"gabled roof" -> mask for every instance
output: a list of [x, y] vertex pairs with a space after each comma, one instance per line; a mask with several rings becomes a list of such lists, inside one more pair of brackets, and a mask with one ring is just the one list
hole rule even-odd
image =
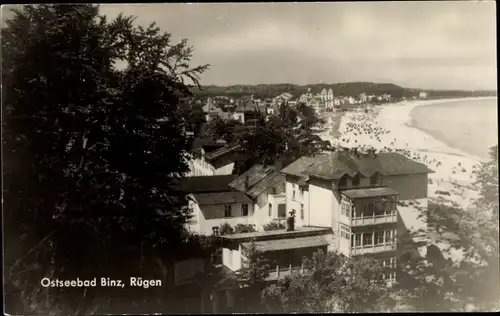
[[366, 177], [371, 177], [375, 172], [379, 172], [383, 176], [393, 175], [405, 175], [412, 174], [433, 173], [426, 165], [412, 160], [398, 153], [379, 153], [375, 155], [363, 154], [356, 154], [349, 152], [335, 152], [320, 156], [315, 159], [313, 164], [306, 168], [303, 173], [307, 175], [329, 180], [339, 179], [344, 175], [354, 176], [358, 173]]
[[[230, 187], [241, 192], [245, 192], [254, 199], [269, 189], [273, 187], [279, 186], [285, 182], [284, 176], [273, 166], [266, 166], [259, 164], [252, 166], [252, 167], [229, 184]], [[245, 183], [248, 176], [248, 189], [245, 189]]]
[[314, 164], [320, 155], [314, 156], [316, 157], [303, 156], [298, 159], [281, 170], [281, 174], [282, 173], [286, 175], [291, 175], [300, 177], [304, 177], [307, 176], [304, 172], [311, 166]]
[[244, 203], [248, 204], [253, 202], [247, 195], [242, 192], [232, 191], [223, 192], [201, 193], [197, 193], [193, 194], [194, 198], [199, 205], [206, 205], [227, 204]]
[[179, 190], [183, 193], [187, 194], [200, 193], [223, 192], [232, 191], [228, 184], [238, 176], [234, 175], [217, 175], [215, 176], [206, 176], [188, 177], [180, 179], [179, 184]]
[[240, 149], [241, 149], [241, 146], [238, 144], [234, 144], [236, 145], [227, 145], [209, 153], [207, 153], [206, 152], [205, 157], [207, 160], [211, 160], [219, 158], [226, 154], [231, 153]]

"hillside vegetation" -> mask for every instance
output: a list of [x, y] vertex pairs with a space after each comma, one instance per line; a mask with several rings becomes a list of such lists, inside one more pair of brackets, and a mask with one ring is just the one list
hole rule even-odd
[[394, 84], [388, 83], [356, 82], [349, 82], [345, 83], [325, 84], [298, 85], [292, 84], [276, 84], [242, 85], [220, 86], [211, 85], [203, 86], [201, 88], [195, 87], [191, 88], [193, 93], [196, 97], [225, 96], [237, 98], [244, 96], [253, 95], [258, 98], [271, 98], [285, 92], [288, 92], [295, 96], [299, 96], [307, 91], [310, 87], [313, 93], [319, 93], [323, 88], [328, 89], [332, 88], [334, 96], [357, 96], [362, 93], [377, 95], [386, 94], [391, 94], [393, 98], [410, 97], [417, 96], [419, 92], [426, 91], [429, 97], [437, 98], [442, 97], [458, 97], [481, 96], [496, 96], [496, 91], [471, 91], [449, 90], [429, 90], [405, 88]]

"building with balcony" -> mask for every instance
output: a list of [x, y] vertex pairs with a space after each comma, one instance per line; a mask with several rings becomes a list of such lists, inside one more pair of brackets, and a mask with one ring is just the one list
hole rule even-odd
[[427, 205], [427, 188], [428, 174], [432, 171], [425, 165], [414, 161], [398, 153], [363, 154], [345, 151], [317, 155], [313, 157], [302, 157], [282, 170], [286, 180], [287, 211], [297, 211], [297, 226], [305, 225], [331, 227], [335, 236], [333, 248], [348, 256], [371, 254], [379, 258], [384, 262], [394, 263], [397, 257], [408, 251], [414, 250], [417, 245], [424, 240], [427, 224], [424, 216]]

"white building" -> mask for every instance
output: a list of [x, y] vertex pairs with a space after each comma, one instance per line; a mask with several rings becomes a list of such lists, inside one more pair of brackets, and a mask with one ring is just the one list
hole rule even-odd
[[194, 177], [182, 179], [181, 184], [183, 193], [188, 196], [188, 206], [194, 212], [189, 226], [190, 231], [204, 235], [217, 234], [221, 224], [226, 223], [234, 227], [239, 224], [253, 225], [259, 230], [263, 230], [263, 226], [273, 221], [283, 221], [286, 217], [286, 210], [284, 177], [275, 166], [256, 165], [240, 176], [230, 175], [203, 177]]
[[[296, 211], [296, 225], [331, 227], [335, 235], [341, 238], [336, 238], [334, 247], [346, 255], [373, 254], [394, 258], [402, 254], [407, 246], [424, 241], [425, 235], [418, 232], [427, 228], [425, 217], [418, 217], [424, 214], [427, 207], [427, 183], [428, 173], [433, 172], [423, 164], [418, 163], [396, 153], [382, 153], [375, 157], [367, 155], [354, 156], [350, 153], [337, 152], [313, 157], [302, 157], [282, 170], [286, 177], [287, 211]], [[396, 235], [402, 241], [401, 245], [397, 246]]]
[[427, 97], [427, 93], [425, 92], [420, 92], [419, 94], [419, 98], [422, 99], [426, 99]]

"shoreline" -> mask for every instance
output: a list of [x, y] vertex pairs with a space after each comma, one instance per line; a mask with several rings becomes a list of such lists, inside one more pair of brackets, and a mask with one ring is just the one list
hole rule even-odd
[[441, 104], [452, 103], [461, 101], [466, 100], [474, 101], [487, 100], [497, 100], [497, 97], [478, 97], [474, 98], [470, 97], [469, 98], [451, 99], [446, 99], [445, 102], [434, 102], [427, 104], [421, 104], [412, 107], [412, 109], [409, 113], [409, 120], [407, 124], [409, 127], [417, 129], [431, 136], [442, 143], [456, 151], [460, 152], [462, 156], [469, 157], [479, 161], [487, 161], [490, 157], [484, 157], [480, 156], [475, 153], [470, 152], [458, 145], [452, 142], [445, 137], [441, 132], [423, 127], [414, 117], [414, 112], [416, 108], [422, 108], [431, 107], [435, 104]]

